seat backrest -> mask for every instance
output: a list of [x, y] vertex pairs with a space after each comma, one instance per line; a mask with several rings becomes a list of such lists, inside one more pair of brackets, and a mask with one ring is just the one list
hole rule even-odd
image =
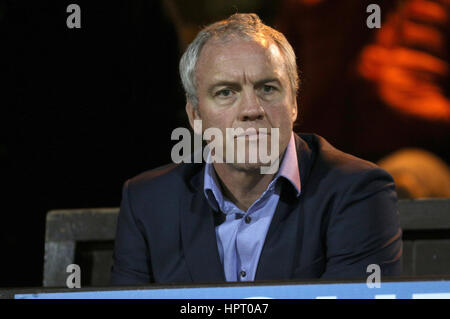
[[450, 198], [429, 199], [399, 200], [398, 205], [400, 216], [400, 223], [403, 230], [403, 276], [412, 276], [445, 275], [450, 274]]
[[[81, 209], [59, 210], [50, 211], [47, 215], [43, 283], [43, 287], [65, 287], [67, 278], [70, 273], [66, 272], [66, 267], [70, 264], [78, 264], [81, 269], [81, 281], [82, 287], [91, 286], [109, 286], [109, 281], [117, 219], [119, 208], [98, 208], [94, 209]], [[400, 217], [400, 223], [403, 230], [403, 275], [410, 276], [450, 274], [450, 198], [444, 199], [400, 200], [398, 206]]]
[[80, 209], [58, 210], [50, 211], [47, 215], [46, 226], [43, 287], [65, 287], [67, 278], [70, 273], [66, 272], [67, 265], [76, 264], [80, 266], [82, 287], [87, 286], [107, 286], [109, 282], [110, 271], [117, 219], [119, 208], [98, 208], [94, 209]]

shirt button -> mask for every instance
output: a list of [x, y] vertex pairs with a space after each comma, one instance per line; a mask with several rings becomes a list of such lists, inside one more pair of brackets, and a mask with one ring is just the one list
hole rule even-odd
[[248, 224], [251, 222], [251, 217], [250, 216], [246, 216], [245, 219], [245, 223]]
[[240, 276], [244, 278], [245, 276], [246, 278], [246, 272], [242, 270], [240, 273]]

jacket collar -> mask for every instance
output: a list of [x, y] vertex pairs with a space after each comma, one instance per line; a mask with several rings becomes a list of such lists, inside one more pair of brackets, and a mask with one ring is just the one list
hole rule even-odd
[[181, 225], [181, 234], [185, 257], [192, 280], [197, 283], [225, 282], [225, 277], [218, 250], [215, 230], [216, 220], [218, 213], [213, 211], [206, 198], [203, 192], [203, 180], [204, 168], [194, 175], [191, 180], [192, 191], [185, 192], [181, 199], [180, 205]]

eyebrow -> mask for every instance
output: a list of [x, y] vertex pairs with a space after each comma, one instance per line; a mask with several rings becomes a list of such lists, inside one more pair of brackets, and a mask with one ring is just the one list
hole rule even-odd
[[255, 83], [255, 86], [258, 87], [264, 85], [266, 83], [271, 82], [275, 82], [279, 85], [281, 86], [281, 83], [279, 79], [277, 78], [267, 78], [260, 80]]
[[[219, 81], [213, 84], [209, 87], [208, 92], [212, 92], [214, 88], [221, 86], [224, 86], [234, 88], [238, 88], [241, 86], [239, 82], [228, 81], [224, 80], [219, 80]], [[256, 82], [254, 86], [259, 87], [265, 84], [265, 83], [274, 82], [281, 86], [281, 81], [277, 78], [265, 78]]]
[[211, 85], [208, 90], [210, 92], [212, 92], [214, 88], [221, 86], [231, 87], [235, 88], [240, 87], [240, 84], [237, 82], [235, 82], [222, 80]]

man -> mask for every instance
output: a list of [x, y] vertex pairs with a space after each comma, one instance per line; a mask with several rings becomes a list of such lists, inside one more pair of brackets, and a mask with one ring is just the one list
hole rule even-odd
[[[245, 162], [182, 163], [146, 172], [127, 181], [124, 186], [117, 231], [111, 284], [132, 285], [152, 283], [177, 283], [330, 278], [366, 278], [369, 264], [378, 264], [383, 275], [400, 275], [401, 235], [396, 207], [395, 187], [391, 176], [373, 164], [339, 151], [315, 134], [293, 134], [293, 125], [298, 113], [296, 101], [298, 78], [294, 52], [283, 35], [262, 23], [255, 14], [235, 14], [228, 19], [211, 25], [201, 31], [185, 52], [180, 63], [180, 71], [187, 98], [186, 110], [192, 127], [195, 120], [202, 120], [202, 131], [216, 127], [225, 135], [228, 128], [256, 129], [257, 135], [244, 135], [246, 146]], [[261, 161], [249, 162], [249, 151], [254, 142], [263, 138], [262, 129], [279, 134], [278, 145], [279, 170], [272, 174], [260, 174]], [[225, 141], [223, 148], [225, 152], [234, 146]]]

